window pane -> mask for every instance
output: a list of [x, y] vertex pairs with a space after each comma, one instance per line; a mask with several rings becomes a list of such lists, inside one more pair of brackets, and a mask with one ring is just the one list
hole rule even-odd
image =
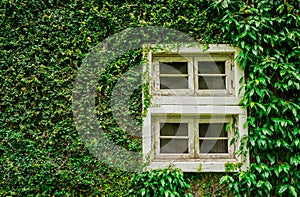
[[188, 139], [160, 139], [160, 153], [188, 153]]
[[161, 123], [160, 126], [160, 136], [188, 136], [188, 124], [186, 123]]
[[225, 137], [229, 136], [226, 134], [229, 134], [225, 131], [226, 125], [226, 123], [200, 123], [199, 126], [199, 137]]
[[210, 76], [205, 77], [199, 76], [198, 79], [199, 89], [226, 89], [225, 80], [225, 76]]
[[200, 147], [200, 153], [228, 153], [228, 140], [201, 140], [199, 141]]
[[160, 74], [188, 74], [188, 68], [187, 70], [188, 64], [187, 62], [160, 62], [159, 65]]
[[225, 62], [198, 62], [198, 74], [225, 74]]
[[188, 77], [160, 77], [160, 89], [188, 89]]

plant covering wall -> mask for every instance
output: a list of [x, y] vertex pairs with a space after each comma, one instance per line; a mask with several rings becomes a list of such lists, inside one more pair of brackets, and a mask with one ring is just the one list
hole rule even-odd
[[[191, 0], [125, 1], [67, 0], [63, 1], [49, 0], [2, 0], [0, 4], [0, 174], [0, 196], [37, 196], [80, 196], [170, 195], [181, 196], [188, 192], [196, 195], [209, 196], [228, 196], [230, 192], [235, 196], [300, 196], [300, 96], [300, 32], [299, 0], [248, 0], [198, 1]], [[229, 43], [242, 48], [239, 60], [246, 74], [245, 95], [241, 103], [248, 109], [248, 123], [249, 129], [248, 146], [251, 158], [251, 166], [247, 172], [217, 174], [213, 173], [184, 174], [176, 169], [139, 173], [130, 173], [111, 168], [95, 158], [85, 147], [76, 130], [73, 119], [72, 104], [72, 90], [75, 77], [83, 59], [92, 47], [111, 35], [125, 29], [138, 26], [161, 26], [175, 29], [186, 33], [201, 43]], [[124, 55], [111, 64], [99, 81], [96, 94], [98, 116], [107, 135], [113, 141], [129, 150], [141, 151], [141, 140], [130, 136], [115, 123], [109, 104], [113, 87], [126, 70], [139, 64], [142, 59], [141, 51], [134, 51]], [[141, 87], [131, 98], [131, 116], [137, 120], [137, 125], [141, 127]]]

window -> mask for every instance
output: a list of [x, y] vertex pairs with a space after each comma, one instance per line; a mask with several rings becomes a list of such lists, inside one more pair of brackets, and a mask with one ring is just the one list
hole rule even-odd
[[152, 72], [154, 81], [153, 80], [154, 86], [153, 93], [157, 93], [161, 92], [163, 94], [173, 94], [177, 93], [188, 94], [193, 91], [194, 78], [193, 77], [193, 69], [192, 58], [186, 57], [174, 56], [176, 57], [155, 57], [153, 60], [153, 68], [154, 72]]
[[154, 72], [152, 73], [153, 85], [152, 93], [159, 95], [169, 95], [173, 94], [180, 95], [214, 95], [233, 95], [235, 89], [234, 76], [240, 74], [240, 71], [235, 69], [236, 64], [234, 62], [234, 55], [230, 53], [220, 54], [207, 53], [205, 54], [193, 54], [195, 55], [184, 54], [180, 57], [177, 53], [172, 56], [160, 56], [158, 55], [153, 58], [152, 68]]
[[[151, 101], [151, 105], [144, 120], [143, 133], [143, 155], [150, 160], [149, 168], [158, 168], [166, 166], [172, 163], [185, 171], [217, 171], [215, 172], [224, 171], [228, 162], [237, 164], [242, 163], [242, 169], [246, 169], [249, 163], [248, 156], [235, 154], [242, 144], [241, 137], [247, 135], [247, 128], [242, 127], [246, 120], [246, 110], [239, 106], [239, 102], [243, 93], [242, 87], [239, 82], [244, 74], [235, 60], [238, 50], [227, 45], [210, 45], [209, 49], [205, 51], [200, 47], [181, 47], [179, 51], [157, 52], [150, 52], [147, 54], [149, 63], [147, 67], [149, 74]], [[238, 133], [239, 138], [234, 137]]]
[[218, 158], [226, 158], [233, 157], [232, 149], [229, 144], [233, 137], [233, 133], [230, 128], [231, 122], [231, 117], [213, 117], [205, 115], [201, 116], [188, 116], [180, 117], [180, 115], [169, 115], [165, 116], [153, 116], [154, 134], [156, 137], [156, 158], [192, 158], [190, 159], [218, 156]]

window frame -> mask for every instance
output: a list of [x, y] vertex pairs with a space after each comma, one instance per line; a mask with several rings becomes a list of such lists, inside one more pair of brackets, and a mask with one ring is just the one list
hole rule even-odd
[[[195, 47], [187, 48], [181, 47], [183, 49], [170, 51], [169, 53], [163, 53], [159, 51], [146, 53], [147, 58], [150, 65], [151, 79], [151, 93], [154, 95], [164, 96], [179, 95], [202, 96], [217, 96], [238, 97], [243, 94], [243, 92], [239, 93], [241, 87], [239, 79], [243, 76], [243, 72], [238, 63], [236, 59], [240, 50], [237, 48], [226, 45], [209, 45], [210, 49], [204, 51], [204, 49]], [[222, 90], [223, 89], [198, 89], [198, 68], [197, 61], [224, 61], [225, 63], [226, 85], [226, 89]], [[160, 89], [159, 87], [160, 83], [159, 62], [177, 62], [188, 62], [188, 72], [189, 76], [188, 83], [188, 89]], [[240, 82], [243, 83], [243, 78]]]
[[[143, 99], [145, 94], [150, 94], [150, 105], [147, 110], [143, 112], [145, 115], [143, 122], [142, 134], [143, 146], [143, 159], [149, 164], [147, 169], [156, 169], [166, 167], [171, 163], [185, 171], [192, 172], [224, 172], [226, 168], [226, 163], [241, 164], [241, 168], [234, 171], [245, 170], [249, 167], [249, 153], [236, 155], [236, 151], [241, 148], [247, 151], [246, 143], [241, 142], [247, 139], [248, 129], [245, 124], [247, 117], [247, 110], [239, 105], [244, 93], [243, 79], [244, 73], [239, 64], [236, 60], [239, 52], [239, 49], [226, 44], [220, 44], [218, 45], [210, 44], [208, 51], [204, 45], [196, 46], [182, 46], [174, 50], [171, 49], [166, 52], [162, 50], [151, 50], [144, 53], [148, 61], [144, 66], [144, 80], [150, 84], [149, 92], [143, 92]], [[157, 142], [159, 141], [157, 122], [162, 122], [167, 114], [180, 115], [185, 121], [191, 117], [200, 117], [200, 123], [206, 116], [213, 115], [211, 116], [235, 117], [235, 125], [238, 131], [240, 137], [236, 139], [232, 147], [228, 147], [228, 152], [230, 153], [202, 154], [198, 157], [191, 157], [191, 151], [187, 154], [182, 155], [178, 154], [168, 155], [160, 154]], [[178, 54], [182, 55], [181, 60], [186, 57], [189, 66], [191, 64], [192, 71], [188, 68], [189, 77], [189, 89], [159, 89], [159, 65], [157, 60], [161, 60], [165, 62], [170, 62], [178, 57]], [[225, 61], [225, 74], [231, 75], [226, 80], [227, 85], [225, 90], [197, 90], [195, 82], [198, 78], [197, 74], [198, 60], [204, 61], [207, 59]], [[233, 138], [233, 130], [228, 142], [228, 146]], [[193, 146], [190, 150], [196, 150], [194, 146], [195, 140]], [[173, 117], [170, 121], [176, 121]]]
[[[200, 153], [199, 136], [199, 123], [228, 123], [232, 126], [233, 118], [228, 116], [224, 117], [219, 115], [215, 116], [211, 120], [211, 116], [205, 115], [198, 116], [192, 115], [185, 115], [180, 117], [179, 118], [180, 114], [174, 114], [170, 117], [166, 117], [165, 115], [157, 115], [152, 117], [152, 124], [154, 128], [151, 134], [156, 137], [154, 137], [155, 157], [157, 159], [175, 159], [173, 160], [180, 159], [199, 159], [226, 158], [231, 159], [229, 158], [234, 158], [234, 152], [236, 149], [235, 145], [230, 145], [231, 140], [232, 140], [234, 135], [234, 131], [232, 129], [230, 125], [228, 132], [228, 153]], [[188, 137], [187, 135], [189, 152], [187, 153], [180, 153], [176, 154], [166, 153], [160, 153], [160, 140], [162, 136], [160, 134], [160, 123], [188, 123]], [[175, 139], [177, 137], [172, 137]]]
[[[192, 151], [193, 149], [193, 144], [191, 144], [191, 141], [190, 136], [193, 136], [191, 128], [192, 120], [188, 118], [185, 117], [181, 119], [176, 117], [168, 118], [167, 117], [164, 121], [163, 118], [160, 116], [154, 116], [153, 119], [152, 125], [154, 125], [154, 129], [152, 133], [155, 137], [154, 141], [155, 153], [155, 158], [160, 159], [164, 159], [168, 158], [173, 159], [186, 159], [190, 158], [193, 153]], [[187, 123], [188, 125], [188, 143], [189, 153], [187, 154], [182, 153], [180, 154], [160, 153], [160, 123]]]
[[[215, 159], [222, 158], [227, 159], [234, 158], [234, 153], [236, 149], [235, 144], [232, 144], [231, 146], [231, 140], [233, 140], [234, 135], [234, 131], [232, 130], [233, 118], [229, 116], [231, 115], [226, 115], [223, 121], [223, 118], [219, 118], [215, 117], [211, 122], [211, 119], [206, 117], [205, 118], [195, 119], [195, 128], [196, 132], [199, 132], [199, 124], [202, 123], [228, 123], [231, 125], [230, 126], [227, 132], [228, 144], [227, 143], [228, 153], [200, 153], [200, 147], [199, 148], [200, 145], [196, 143], [196, 140], [198, 142], [200, 139], [199, 135], [195, 136], [195, 151], [199, 151], [194, 154], [200, 159]], [[237, 118], [236, 115], [235, 118]]]
[[[221, 95], [219, 96], [226, 95], [233, 95], [234, 91], [233, 83], [233, 79], [235, 74], [233, 68], [234, 68], [233, 57], [229, 57], [232, 55], [219, 55], [221, 54], [215, 55], [211, 54], [208, 58], [207, 55], [202, 56], [202, 57], [198, 55], [193, 58], [194, 78], [194, 86], [195, 90], [194, 90], [197, 96], [206, 95]], [[198, 87], [199, 87], [198, 78], [198, 62], [209, 62], [211, 61], [220, 61], [225, 62], [225, 72], [226, 78], [225, 83], [226, 81], [225, 87], [227, 87], [223, 90], [219, 89], [203, 89], [199, 90]]]
[[[201, 172], [224, 172], [226, 168], [226, 163], [242, 164], [240, 169], [234, 171], [245, 170], [249, 167], [249, 152], [245, 156], [241, 154], [237, 155], [235, 151], [241, 146], [246, 149], [245, 142], [242, 146], [242, 138], [248, 135], [247, 126], [243, 124], [246, 122], [247, 116], [246, 110], [240, 106], [185, 106], [175, 107], [171, 105], [164, 105], [162, 106], [152, 106], [148, 108], [146, 117], [144, 119], [142, 141], [143, 139], [143, 154], [145, 162], [149, 162], [148, 169], [157, 169], [167, 167], [171, 163], [187, 172], [199, 172], [199, 167], [201, 167]], [[235, 116], [235, 125], [238, 130], [240, 137], [235, 140], [233, 152], [233, 156], [228, 157], [219, 154], [215, 155], [204, 155], [200, 158], [175, 157], [172, 155], [164, 157], [158, 157], [156, 156], [158, 152], [155, 144], [157, 141], [157, 135], [155, 135], [155, 124], [152, 123], [156, 118], [160, 118], [164, 121], [163, 117], [167, 114], [171, 114], [176, 115], [180, 114], [183, 120], [187, 117], [196, 116], [198, 117], [211, 115], [212, 116], [227, 117]]]
[[[152, 83], [152, 91], [155, 95], [155, 93], [159, 93], [167, 95], [186, 94], [192, 94], [190, 93], [194, 90], [193, 71], [193, 62], [191, 58], [186, 58], [178, 56], [172, 56], [174, 57], [168, 56], [156, 56], [154, 57], [153, 58], [152, 68], [153, 70], [152, 75], [152, 79], [154, 79]], [[160, 89], [160, 78], [162, 74], [159, 73], [159, 63], [161, 63], [162, 62], [187, 62], [188, 80], [188, 88], [186, 89]]]

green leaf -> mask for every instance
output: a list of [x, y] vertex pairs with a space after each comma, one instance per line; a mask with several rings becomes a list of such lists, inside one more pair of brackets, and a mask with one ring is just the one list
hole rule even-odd
[[280, 76], [282, 76], [286, 74], [287, 70], [283, 69], [285, 70], [281, 70], [280, 72]]
[[237, 40], [238, 39], [245, 37], [247, 34], [247, 30], [245, 29], [242, 33], [237, 36]]
[[284, 9], [284, 4], [282, 4], [276, 9], [277, 13], [278, 11], [280, 15], [283, 11]]
[[[254, 40], [257, 40], [257, 38], [253, 32], [249, 32], [249, 36]], [[254, 51], [252, 52], [256, 55], [257, 55], [257, 50], [252, 50]], [[254, 52], [255, 51], [255, 54]]]
[[261, 161], [259, 156], [257, 154], [256, 159], [257, 163], [261, 163], [259, 162]]
[[296, 191], [294, 187], [293, 186], [289, 186], [290, 193], [295, 197], [297, 197], [298, 196]]
[[141, 193], [142, 196], [145, 196], [146, 192], [146, 189], [144, 188], [142, 188]]
[[257, 184], [257, 187], [261, 187], [264, 183], [264, 181], [260, 180], [259, 181]]
[[272, 186], [270, 182], [268, 181], [267, 180], [264, 184], [270, 193], [271, 189], [272, 191]]
[[279, 190], [278, 193], [281, 194], [283, 193], [287, 190], [288, 186], [289, 185], [282, 185]]
[[261, 104], [260, 103], [256, 103], [256, 105], [257, 105], [265, 112], [266, 112], [266, 108]]

